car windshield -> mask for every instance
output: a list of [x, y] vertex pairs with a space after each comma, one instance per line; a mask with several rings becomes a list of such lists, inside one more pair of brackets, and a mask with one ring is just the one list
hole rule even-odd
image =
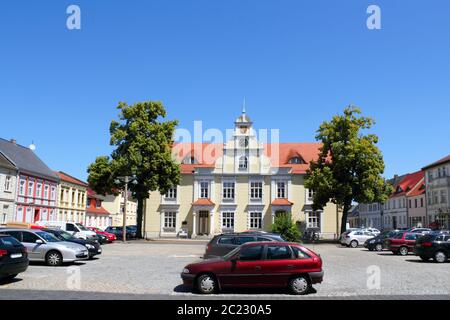
[[69, 233], [65, 231], [58, 231], [58, 234], [63, 238], [66, 240], [69, 240], [73, 238], [73, 236]]
[[41, 231], [34, 232], [47, 242], [59, 242], [62, 240], [60, 240], [53, 235], [49, 233]]
[[80, 223], [76, 223], [76, 224], [80, 230], [85, 231], [90, 231], [88, 229], [81, 224]]
[[228, 260], [234, 256], [239, 252], [240, 248], [241, 247], [238, 247], [234, 249], [227, 254], [222, 257], [226, 260]]

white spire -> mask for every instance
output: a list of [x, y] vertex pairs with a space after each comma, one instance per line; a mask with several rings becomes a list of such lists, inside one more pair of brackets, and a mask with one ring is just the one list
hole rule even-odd
[[243, 108], [242, 113], [245, 114], [246, 112], [246, 99], [244, 95], [243, 102]]

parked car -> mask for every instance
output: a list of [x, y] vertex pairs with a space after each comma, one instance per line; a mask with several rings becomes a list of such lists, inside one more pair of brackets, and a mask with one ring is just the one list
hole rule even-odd
[[413, 233], [418, 233], [423, 235], [428, 234], [433, 231], [429, 228], [412, 228], [407, 231]]
[[341, 240], [341, 244], [345, 245], [349, 247], [356, 248], [359, 246], [364, 244], [368, 239], [373, 238], [374, 238], [374, 234], [371, 233], [366, 231], [361, 230], [358, 230], [354, 231], [350, 231], [349, 233], [345, 234]]
[[223, 257], [190, 264], [185, 267], [181, 275], [184, 285], [195, 289], [202, 294], [211, 294], [229, 287], [288, 287], [293, 294], [305, 295], [310, 291], [312, 285], [323, 281], [322, 260], [319, 255], [297, 243], [276, 242], [251, 242], [236, 248]]
[[[105, 232], [114, 234], [118, 240], [123, 238], [123, 227], [114, 227], [110, 226], [105, 229]], [[136, 237], [136, 233], [134, 232], [133, 234], [132, 230], [127, 227], [126, 230], [126, 235], [127, 239], [133, 239]]]
[[99, 255], [102, 253], [102, 249], [100, 245], [97, 240], [86, 240], [73, 237], [70, 233], [67, 232], [62, 230], [52, 229], [43, 229], [42, 231], [50, 233], [61, 241], [65, 241], [82, 245], [88, 249], [89, 255], [89, 259], [92, 259], [94, 256]]
[[108, 242], [112, 242], [116, 240], [117, 240], [117, 238], [115, 234], [107, 232], [95, 227], [89, 227], [87, 228], [94, 232], [98, 235], [102, 235], [102, 236], [106, 237], [106, 238]]
[[[0, 280], [11, 280], [15, 278], [18, 274], [26, 271], [28, 267], [29, 263], [26, 248], [18, 241], [15, 238], [5, 234], [0, 234]], [[2, 232], [1, 228], [0, 232]]]
[[389, 238], [393, 236], [398, 232], [395, 231], [386, 231], [381, 233], [373, 238], [369, 238], [364, 244], [364, 247], [368, 249], [370, 251], [382, 251], [383, 249], [384, 240]]
[[408, 255], [409, 252], [413, 252], [415, 244], [417, 239], [423, 235], [418, 233], [404, 232], [399, 232], [389, 238], [385, 239], [385, 246], [388, 250], [393, 252], [393, 254]]
[[88, 239], [96, 239], [96, 233], [91, 230], [87, 229], [85, 226], [80, 223], [71, 222], [65, 221], [38, 221], [36, 224], [39, 226], [47, 228], [53, 228], [51, 229], [57, 228], [70, 233], [75, 237], [87, 240]]
[[111, 243], [107, 237], [101, 234], [97, 234], [98, 240], [98, 242], [102, 245], [107, 243]]
[[379, 235], [381, 232], [381, 231], [375, 228], [364, 228], [360, 230], [364, 231], [369, 232], [373, 234], [375, 236]]
[[422, 260], [427, 261], [433, 259], [435, 262], [442, 263], [447, 261], [450, 255], [450, 233], [438, 233], [432, 234], [425, 235], [419, 238], [416, 243], [414, 250], [415, 255], [419, 256]]
[[249, 242], [266, 241], [273, 241], [284, 242], [284, 239], [280, 235], [271, 233], [261, 232], [246, 232], [242, 233], [233, 233], [217, 235], [207, 244], [204, 256], [204, 259], [208, 259], [212, 258], [221, 257], [233, 250], [237, 247], [241, 245]]
[[341, 244], [342, 245], [346, 245], [344, 240], [346, 235], [348, 235], [350, 232], [355, 231], [362, 230], [359, 228], [350, 228], [348, 229], [339, 236], [339, 239], [338, 239]]
[[29, 261], [41, 261], [50, 266], [59, 266], [65, 263], [88, 259], [89, 257], [88, 251], [86, 247], [82, 245], [65, 241], [61, 241], [49, 233], [39, 230], [17, 229], [3, 229], [1, 232], [9, 235], [15, 238], [25, 246], [27, 250]]

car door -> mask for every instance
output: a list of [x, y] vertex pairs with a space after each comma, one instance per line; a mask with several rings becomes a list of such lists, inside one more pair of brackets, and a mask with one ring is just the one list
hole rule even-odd
[[405, 235], [405, 243], [407, 246], [409, 251], [412, 251], [415, 245], [416, 241], [417, 238], [421, 236], [420, 234], [416, 234], [410, 233]]
[[289, 245], [283, 245], [276, 244], [272, 245], [267, 245], [266, 248], [262, 263], [263, 277], [260, 286], [281, 287], [286, 286], [291, 275], [296, 272], [299, 266], [299, 262], [294, 259], [293, 251]]
[[43, 260], [45, 248], [45, 243], [41, 244], [36, 243], [37, 239], [43, 241], [38, 236], [31, 232], [27, 231], [22, 231], [22, 244], [26, 247], [28, 254], [29, 259], [32, 260]]
[[262, 258], [264, 247], [263, 245], [252, 245], [248, 246], [244, 246], [239, 252], [235, 260], [232, 260], [229, 271], [221, 276], [221, 282], [223, 286], [245, 287], [246, 286], [258, 286], [261, 281], [263, 275], [262, 264]]

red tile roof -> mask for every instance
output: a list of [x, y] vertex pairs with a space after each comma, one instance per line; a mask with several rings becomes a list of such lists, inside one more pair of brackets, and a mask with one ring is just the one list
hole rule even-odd
[[286, 199], [283, 199], [279, 198], [272, 201], [272, 205], [275, 206], [292, 206], [293, 204], [293, 203]]
[[[292, 174], [304, 174], [309, 168], [309, 163], [318, 158], [321, 143], [312, 142], [314, 143], [286, 143], [264, 144], [265, 155], [270, 159], [272, 167], [277, 168], [290, 168]], [[173, 153], [176, 159], [180, 162], [188, 156], [193, 156], [199, 164], [181, 164], [181, 172], [184, 174], [191, 174], [197, 168], [214, 168], [217, 159], [223, 156], [223, 151], [224, 145], [221, 143], [176, 143], [173, 147]], [[294, 157], [299, 157], [306, 163], [302, 164], [290, 164], [289, 161]]]
[[103, 214], [108, 215], [110, 214], [107, 210], [102, 207], [99, 208], [95, 207], [88, 207], [86, 210], [87, 213], [99, 214]]
[[193, 206], [214, 206], [215, 204], [209, 199], [205, 199], [201, 198], [203, 199], [199, 199], [193, 203]]
[[450, 155], [447, 156], [427, 166], [421, 169], [424, 170], [440, 165], [445, 163], [450, 162]]
[[88, 186], [87, 183], [86, 183], [71, 176], [63, 172], [59, 171], [60, 172], [55, 171], [55, 172], [59, 177], [61, 180], [67, 182], [81, 186], [86, 187]]
[[407, 196], [409, 197], [413, 197], [418, 196], [425, 194], [426, 190], [425, 185], [425, 180], [426, 179], [422, 178], [413, 189], [409, 192], [408, 192]]
[[424, 173], [423, 171], [420, 171], [405, 175], [403, 179], [398, 183], [397, 188], [393, 193], [391, 196], [392, 198], [396, 197], [403, 196], [412, 191], [417, 185], [420, 181], [424, 179]]

